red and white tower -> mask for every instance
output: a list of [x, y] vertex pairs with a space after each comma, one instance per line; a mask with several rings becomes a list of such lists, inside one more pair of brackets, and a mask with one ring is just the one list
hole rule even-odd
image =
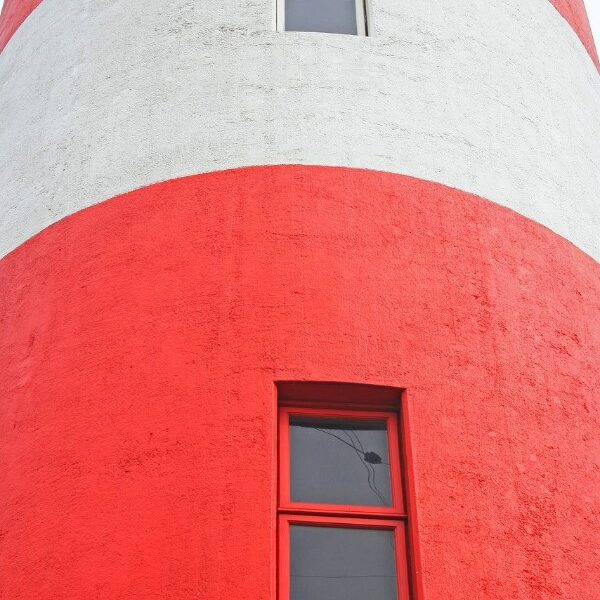
[[[288, 514], [304, 519], [359, 519], [395, 531], [395, 556], [405, 555], [396, 597], [414, 600], [598, 600], [600, 594], [600, 81], [598, 63], [582, 0], [356, 0], [356, 35], [286, 30], [287, 0], [7, 0], [0, 18], [0, 450], [0, 599], [5, 600], [96, 599], [289, 600]], [[385, 420], [398, 438], [388, 451], [394, 504], [380, 512], [299, 508], [286, 495], [287, 417], [291, 405], [311, 409]], [[369, 485], [382, 454], [363, 452]]]

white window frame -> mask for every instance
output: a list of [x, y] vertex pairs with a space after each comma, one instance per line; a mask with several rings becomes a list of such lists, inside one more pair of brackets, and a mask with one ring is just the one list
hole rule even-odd
[[[369, 12], [369, 0], [355, 0], [357, 31], [357, 36], [367, 36], [369, 28], [368, 25], [370, 15]], [[286, 0], [276, 0], [276, 28], [278, 32], [285, 32], [285, 4]]]

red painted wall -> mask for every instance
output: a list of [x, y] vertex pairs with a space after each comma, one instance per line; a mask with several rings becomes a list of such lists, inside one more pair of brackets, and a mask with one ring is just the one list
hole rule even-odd
[[24, 21], [43, 0], [4, 0], [4, 4], [0, 16], [0, 51], [4, 48], [14, 33]]
[[[583, 0], [549, 0], [551, 2], [575, 30], [598, 67], [600, 68], [600, 64], [597, 53]], [[0, 51], [4, 48], [14, 33], [32, 11], [40, 4], [42, 0], [4, 0], [4, 5], [0, 19]]]
[[0, 597], [12, 600], [142, 599], [263, 600], [275, 597], [275, 380], [332, 380], [407, 386], [426, 600], [547, 599], [597, 600], [600, 596], [597, 573], [600, 524], [599, 438], [600, 268], [596, 262], [547, 229], [495, 204], [439, 185], [383, 173], [312, 167], [271, 167], [217, 173], [157, 184], [93, 207], [53, 225], [0, 261], [0, 388], [3, 392], [0, 414], [0, 561]]

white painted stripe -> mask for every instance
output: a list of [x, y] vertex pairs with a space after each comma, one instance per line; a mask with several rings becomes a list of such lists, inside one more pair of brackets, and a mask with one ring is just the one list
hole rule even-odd
[[80, 209], [129, 190], [179, 176], [239, 166], [298, 163], [380, 169], [440, 182], [501, 203], [553, 229], [596, 258], [600, 257], [600, 77], [577, 36], [547, 0], [455, 0], [451, 2], [372, 0], [372, 38], [274, 32], [274, 0], [223, 0], [215, 2], [180, 0], [130, 0], [126, 2], [87, 0], [45, 0], [16, 33], [0, 58], [0, 253], [7, 252], [49, 224]]

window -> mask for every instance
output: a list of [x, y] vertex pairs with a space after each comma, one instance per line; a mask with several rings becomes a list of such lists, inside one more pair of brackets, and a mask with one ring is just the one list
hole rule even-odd
[[[355, 389], [373, 387], [323, 384], [286, 384], [279, 386], [279, 600], [410, 600], [411, 596], [408, 518], [405, 499], [406, 485], [402, 462], [399, 404], [394, 407], [357, 404]], [[352, 402], [343, 403], [344, 389], [351, 392]], [[329, 404], [322, 400], [331, 391]]]
[[283, 31], [296, 31], [334, 33], [357, 35], [367, 35], [366, 0], [277, 0], [277, 12], [278, 30]]

